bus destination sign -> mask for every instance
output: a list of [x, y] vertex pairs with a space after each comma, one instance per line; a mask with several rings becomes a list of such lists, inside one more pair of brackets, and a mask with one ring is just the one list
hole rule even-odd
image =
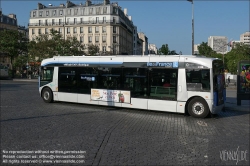
[[148, 62], [147, 65], [149, 67], [161, 67], [174, 68], [178, 68], [178, 62]]

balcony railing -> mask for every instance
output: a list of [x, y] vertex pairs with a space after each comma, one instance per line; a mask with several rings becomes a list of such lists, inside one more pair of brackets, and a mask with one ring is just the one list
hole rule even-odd
[[29, 23], [28, 26], [58, 26], [62, 25], [60, 26], [69, 25], [77, 25], [92, 24], [121, 24], [121, 22], [119, 21], [108, 20], [104, 21], [101, 20], [97, 21], [80, 21], [74, 22], [76, 21], [66, 22], [55, 22], [39, 23]]

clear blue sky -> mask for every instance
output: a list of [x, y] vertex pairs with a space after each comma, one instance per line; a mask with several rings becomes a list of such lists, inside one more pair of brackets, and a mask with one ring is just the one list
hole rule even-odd
[[[154, 43], [158, 48], [165, 44], [169, 45], [170, 50], [175, 50], [178, 54], [181, 50], [183, 54], [191, 54], [192, 24], [191, 26], [192, 16], [192, 7], [191, 3], [185, 0], [118, 0], [110, 1], [113, 2], [118, 2], [118, 5], [122, 7], [122, 9], [127, 8], [128, 12], [128, 15], [132, 16], [132, 21], [137, 27], [139, 31], [145, 33], [149, 40], [149, 43]], [[228, 40], [240, 40], [240, 34], [250, 30], [249, 17], [249, 12], [250, 4], [249, 0], [194, 0], [194, 43], [198, 44], [202, 42], [207, 42], [208, 36], [227, 36]], [[57, 6], [61, 3], [66, 3], [66, 0], [48, 1], [50, 0], [0, 0], [3, 14], [13, 13], [17, 15], [18, 24], [27, 26], [29, 19], [29, 15], [30, 11], [37, 8], [38, 1], [46, 6], [50, 4]], [[71, 0], [74, 3], [78, 4], [81, 2], [85, 3], [86, 0], [79, 1]], [[104, 0], [92, 0], [93, 3], [101, 2]]]

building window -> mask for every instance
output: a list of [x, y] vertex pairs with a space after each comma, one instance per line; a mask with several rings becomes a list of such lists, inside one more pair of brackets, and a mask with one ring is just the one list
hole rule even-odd
[[106, 43], [106, 36], [102, 36], [102, 42]]
[[52, 25], [54, 25], [55, 24], [55, 20], [53, 18], [52, 20]]
[[77, 29], [78, 28], [74, 27], [74, 31], [72, 32], [77, 33]]
[[46, 16], [49, 16], [49, 11], [46, 11]]
[[35, 30], [33, 28], [32, 30], [32, 34], [35, 34]]
[[39, 14], [40, 17], [42, 17], [43, 11], [40, 11]]
[[38, 29], [38, 34], [41, 34], [41, 29]]
[[99, 26], [95, 27], [95, 33], [99, 33], [99, 27], [97, 27]]
[[45, 23], [45, 25], [48, 25], [48, 20], [46, 18]]
[[95, 42], [98, 43], [99, 41], [99, 36], [95, 36]]
[[67, 34], [71, 33], [70, 32], [70, 28], [67, 28]]
[[106, 14], [107, 12], [107, 7], [104, 7], [103, 9], [103, 13]]
[[92, 33], [92, 27], [88, 27], [88, 33]]
[[113, 26], [113, 33], [116, 33], [116, 26]]
[[56, 10], [54, 10], [53, 13], [54, 17], [56, 14]]
[[67, 24], [69, 24], [70, 20], [70, 18], [67, 18]]
[[105, 54], [106, 50], [106, 46], [103, 46], [102, 49], [102, 50]]
[[117, 18], [113, 17], [113, 23], [116, 23], [116, 19]]
[[34, 10], [33, 15], [34, 18], [36, 16], [36, 12]]
[[41, 24], [41, 20], [39, 20], [39, 27]]
[[80, 23], [83, 23], [83, 18], [80, 18]]
[[116, 40], [116, 36], [113, 36], [113, 43], [114, 43], [118, 42]]
[[80, 33], [83, 33], [83, 27], [80, 27]]
[[85, 15], [85, 8], [83, 8], [82, 11], [82, 15]]
[[113, 14], [117, 14], [117, 8], [115, 7], [113, 7]]
[[63, 24], [62, 23], [62, 19], [59, 19], [59, 25]]
[[92, 36], [89, 36], [88, 38], [88, 42], [91, 43], [92, 41]]
[[103, 17], [103, 23], [106, 23], [106, 17]]
[[99, 23], [99, 17], [96, 17], [96, 23]]
[[78, 13], [78, 9], [75, 9], [74, 14], [77, 15]]
[[62, 33], [62, 28], [60, 28], [58, 29], [59, 33]]
[[62, 17], [63, 14], [63, 10], [60, 10], [59, 13]]
[[89, 13], [90, 14], [94, 13], [93, 12], [93, 8], [90, 8]]
[[83, 37], [80, 37], [80, 43], [83, 43]]
[[96, 14], [100, 14], [100, 7], [97, 7], [96, 10]]
[[78, 23], [77, 22], [77, 18], [74, 18], [74, 24]]
[[45, 28], [45, 34], [48, 34], [48, 28]]
[[68, 15], [71, 15], [71, 9], [68, 9]]
[[102, 32], [105, 33], [106, 33], [106, 27], [102, 27]]

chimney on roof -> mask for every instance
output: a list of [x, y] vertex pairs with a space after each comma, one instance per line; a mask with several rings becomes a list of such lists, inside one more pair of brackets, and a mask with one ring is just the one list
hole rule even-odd
[[9, 14], [8, 16], [11, 18], [16, 19], [16, 14]]
[[127, 8], [124, 8], [124, 13], [126, 17], [127, 15]]
[[60, 7], [64, 7], [65, 5], [64, 4], [60, 4]]
[[75, 6], [75, 4], [70, 1], [67, 1], [66, 4], [67, 9], [69, 7]]
[[86, 0], [86, 4], [84, 5], [88, 6], [91, 6], [92, 3], [91, 0]]
[[38, 10], [41, 9], [47, 8], [46, 7], [46, 6], [40, 3], [38, 3]]
[[104, 5], [110, 4], [110, 0], [104, 0], [104, 4], [103, 2]]

